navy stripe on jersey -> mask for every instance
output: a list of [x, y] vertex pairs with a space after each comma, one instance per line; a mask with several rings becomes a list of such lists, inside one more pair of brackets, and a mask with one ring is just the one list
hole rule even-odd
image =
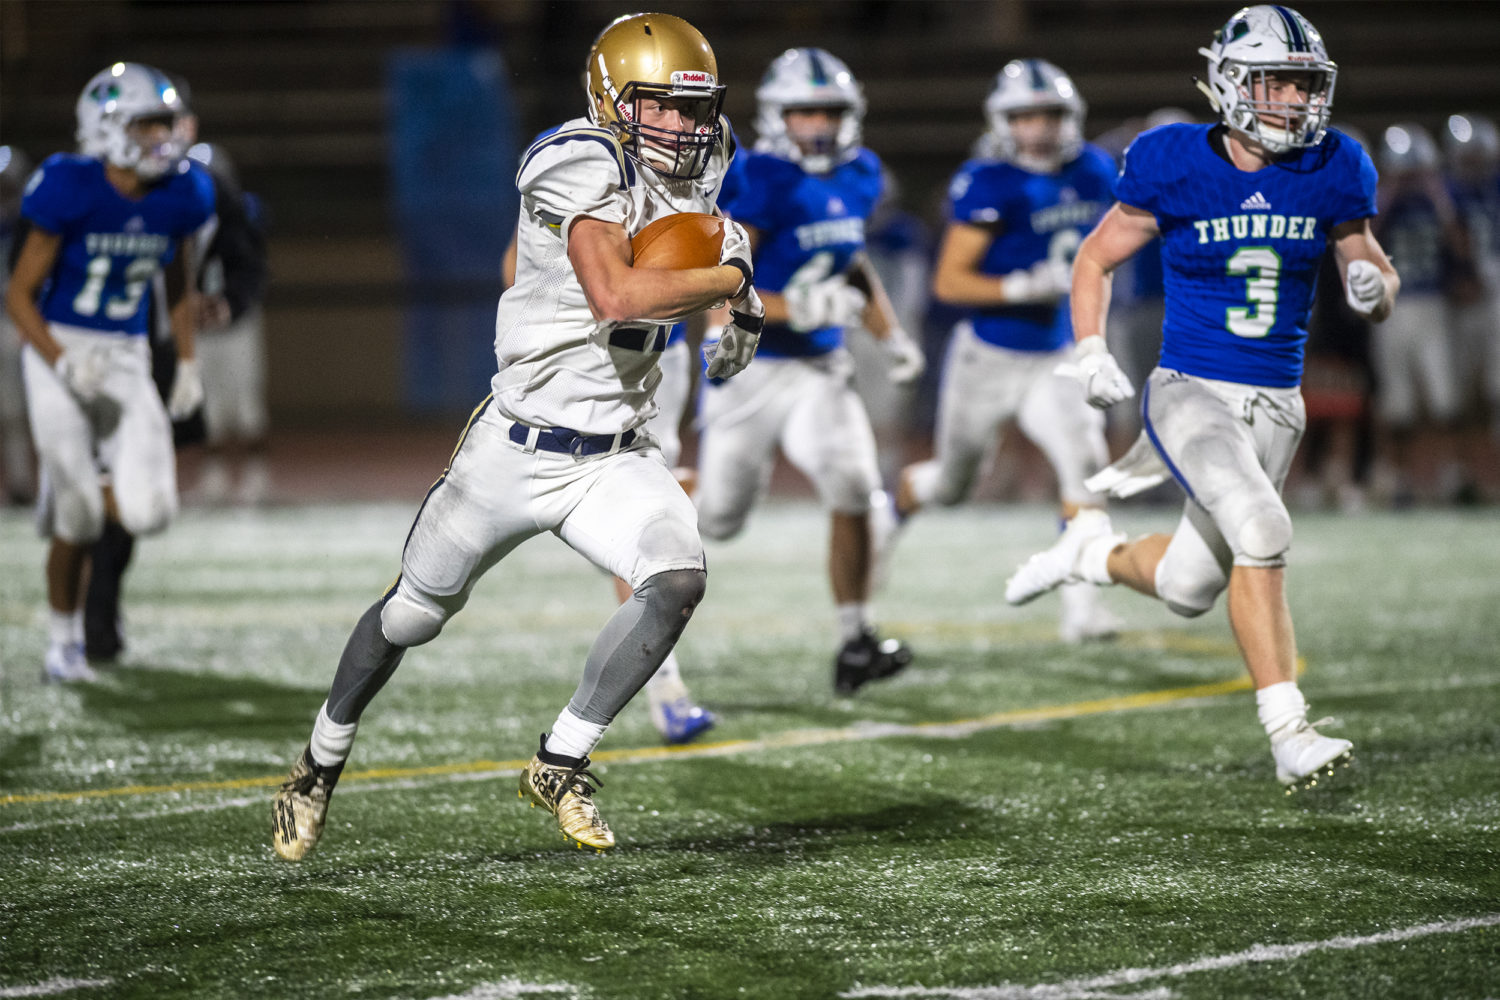
[[560, 145], [575, 141], [587, 141], [598, 142], [610, 150], [620, 170], [620, 190], [626, 190], [635, 180], [634, 169], [613, 134], [604, 129], [589, 128], [564, 131], [560, 130], [543, 134], [526, 152], [517, 175], [518, 179], [538, 152], [550, 146]]

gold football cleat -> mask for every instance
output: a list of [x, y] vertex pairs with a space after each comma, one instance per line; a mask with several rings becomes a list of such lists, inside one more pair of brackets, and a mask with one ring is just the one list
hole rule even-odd
[[300, 860], [316, 846], [324, 829], [329, 802], [343, 765], [325, 768], [314, 764], [308, 747], [299, 757], [273, 800], [272, 840], [276, 855], [285, 860]]
[[543, 749], [521, 770], [518, 797], [530, 797], [532, 806], [541, 805], [556, 816], [559, 827], [565, 837], [575, 842], [580, 849], [585, 846], [592, 847], [601, 852], [616, 845], [614, 835], [600, 815], [592, 797], [597, 788], [589, 783], [590, 779], [600, 787], [603, 783], [589, 771], [590, 760], [585, 757], [575, 765], [547, 763], [541, 756]]

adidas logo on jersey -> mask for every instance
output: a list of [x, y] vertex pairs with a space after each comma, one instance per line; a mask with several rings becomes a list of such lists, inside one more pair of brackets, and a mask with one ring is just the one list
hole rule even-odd
[[1241, 203], [1240, 207], [1242, 210], [1255, 211], [1270, 211], [1271, 205], [1260, 191], [1256, 191], [1252, 196]]

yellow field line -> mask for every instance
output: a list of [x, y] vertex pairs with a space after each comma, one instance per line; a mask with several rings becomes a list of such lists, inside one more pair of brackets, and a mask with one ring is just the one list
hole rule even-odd
[[[947, 722], [875, 723], [836, 729], [792, 730], [757, 739], [746, 739], [686, 745], [598, 751], [591, 756], [596, 763], [629, 763], [675, 758], [730, 756], [760, 750], [864, 740], [894, 736], [959, 736], [1006, 726], [1145, 708], [1183, 700], [1212, 697], [1251, 689], [1250, 678], [1241, 676], [1231, 680], [1037, 708], [1014, 710]], [[273, 776], [216, 781], [202, 781], [70, 791], [0, 795], [0, 806], [268, 787], [277, 786], [284, 778]], [[468, 775], [520, 770], [530, 758], [501, 761], [484, 760], [419, 767], [374, 769], [343, 774], [341, 782], [383, 779], [408, 779], [427, 776]]]

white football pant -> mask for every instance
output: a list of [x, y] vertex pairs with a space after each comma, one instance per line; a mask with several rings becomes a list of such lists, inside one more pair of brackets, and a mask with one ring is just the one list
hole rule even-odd
[[229, 441], [255, 441], [265, 436], [268, 424], [266, 400], [266, 361], [263, 314], [257, 307], [221, 330], [201, 331], [196, 339], [196, 351], [204, 386], [204, 419], [209, 443], [220, 444]]

